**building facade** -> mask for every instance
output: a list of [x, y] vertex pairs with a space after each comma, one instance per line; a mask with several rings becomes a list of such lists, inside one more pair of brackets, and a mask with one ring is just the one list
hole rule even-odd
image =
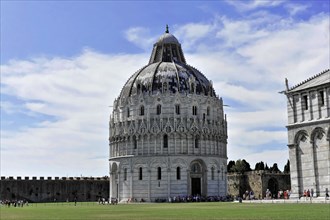
[[324, 197], [326, 193], [330, 190], [330, 71], [326, 70], [291, 88], [289, 87], [286, 79], [286, 89], [285, 93], [287, 97], [288, 123], [287, 127], [288, 131], [288, 140], [291, 180], [291, 185], [292, 193], [291, 198], [302, 197], [304, 190], [313, 190], [315, 197]]
[[227, 195], [227, 179], [226, 175], [227, 159], [227, 123], [223, 108], [222, 99], [217, 96], [210, 81], [198, 70], [187, 64], [180, 43], [168, 30], [154, 44], [149, 63], [131, 76], [123, 87], [119, 97], [114, 101], [112, 114], [110, 118], [110, 157], [109, 161], [110, 177], [110, 198], [118, 198], [120, 202], [132, 199], [151, 201], [161, 198], [192, 195], [210, 196]]

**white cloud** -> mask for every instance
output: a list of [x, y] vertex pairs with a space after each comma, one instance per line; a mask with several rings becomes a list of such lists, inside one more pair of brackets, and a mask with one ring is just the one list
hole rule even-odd
[[236, 0], [227, 0], [226, 2], [231, 5], [235, 7], [238, 11], [248, 11], [257, 9], [261, 8], [265, 8], [276, 7], [284, 3], [286, 1], [282, 0], [254, 0], [250, 1]]
[[285, 9], [286, 7], [288, 11], [291, 16], [293, 16], [299, 13], [306, 11], [310, 6], [310, 5], [305, 3], [305, 4], [301, 5], [303, 4], [297, 4], [289, 3], [285, 5]]
[[241, 45], [242, 44], [249, 43], [256, 40], [267, 36], [270, 33], [266, 30], [262, 29], [257, 29], [255, 24], [252, 24], [255, 22], [250, 21], [248, 22], [244, 20], [231, 20], [225, 17], [222, 18], [223, 28], [221, 29], [216, 33], [216, 37], [220, 38], [225, 39], [226, 45], [227, 46], [232, 47], [236, 47]]
[[[40, 58], [27, 61], [13, 60], [9, 64], [2, 66], [2, 77], [3, 93], [14, 96], [26, 104], [20, 107], [26, 112], [54, 117], [55, 121], [46, 119], [36, 124], [24, 126], [14, 131], [3, 131], [1, 137], [1, 174], [6, 175], [46, 175], [50, 173], [54, 175], [63, 175], [63, 169], [70, 175], [106, 175], [108, 151], [108, 121], [111, 110], [110, 106], [119, 94], [122, 87], [130, 75], [136, 71], [138, 66], [145, 65], [148, 57], [144, 54], [134, 55], [107, 55], [85, 50], [80, 56], [69, 58]], [[7, 101], [4, 104], [9, 112], [13, 108], [11, 102]], [[48, 170], [39, 166], [41, 162]], [[104, 157], [101, 159], [87, 159], [92, 158]], [[8, 169], [12, 173], [5, 173]]]
[[176, 28], [174, 34], [178, 39], [183, 39], [182, 44], [183, 42], [184, 47], [190, 50], [195, 48], [197, 41], [198, 41], [209, 35], [212, 30], [213, 30], [214, 26], [213, 24], [193, 23], [189, 23], [184, 25], [174, 27]]
[[[276, 161], [281, 169], [287, 161], [286, 136], [286, 97], [277, 93], [285, 88], [284, 78], [295, 84], [329, 67], [329, 24], [328, 15], [320, 14], [308, 20], [296, 22], [275, 16], [277, 23], [271, 25], [271, 19], [259, 18], [259, 15], [273, 16], [265, 12], [256, 12], [246, 19], [233, 19], [225, 17], [215, 17], [213, 21], [202, 23], [191, 23], [176, 25], [179, 42], [186, 42], [182, 50], [187, 51], [186, 45], [194, 44], [195, 49], [186, 54], [187, 62], [198, 68], [213, 82], [216, 92], [223, 97], [225, 103], [230, 102], [234, 104], [224, 110], [228, 114], [229, 128], [228, 152], [230, 160], [245, 158], [252, 166], [261, 160], [271, 165]], [[2, 93], [19, 99], [22, 103], [18, 105], [8, 100], [1, 103], [3, 111], [9, 114], [20, 113], [51, 116], [52, 120], [47, 117], [38, 122], [21, 127], [14, 131], [3, 128], [1, 136], [1, 175], [75, 175], [107, 175], [108, 140], [108, 122], [111, 109], [109, 107], [118, 96], [123, 85], [132, 74], [147, 63], [150, 54], [103, 54], [86, 48], [81, 54], [71, 58], [53, 57], [49, 58], [39, 57], [29, 60], [13, 60], [1, 67]], [[128, 29], [125, 36], [129, 41], [149, 51], [156, 38], [151, 36], [147, 29], [141, 27]], [[273, 7], [280, 3], [265, 3], [255, 1], [241, 4], [253, 4], [246, 8]], [[262, 146], [267, 146], [261, 152]]]
[[142, 27], [132, 27], [125, 31], [125, 36], [128, 41], [145, 50], [146, 50], [150, 49], [150, 45], [151, 47], [156, 41], [157, 37], [153, 36], [150, 36], [150, 32], [149, 29]]
[[1, 110], [5, 113], [10, 114], [17, 113], [21, 111], [21, 106], [13, 104], [12, 102], [5, 101], [1, 101]]

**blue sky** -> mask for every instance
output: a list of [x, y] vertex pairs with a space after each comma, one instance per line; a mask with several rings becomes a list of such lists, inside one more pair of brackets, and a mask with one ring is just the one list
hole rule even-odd
[[1, 175], [22, 176], [28, 175], [47, 176], [108, 176], [108, 122], [112, 104], [128, 77], [148, 62], [152, 45], [165, 30], [166, 23], [170, 26], [170, 30], [181, 42], [188, 63], [196, 67], [212, 81], [216, 91], [230, 107], [225, 108], [229, 123], [228, 155], [230, 160], [245, 158], [253, 168], [256, 162], [263, 161], [270, 165], [276, 162], [282, 170], [288, 158], [286, 124], [286, 98], [278, 92], [284, 89], [284, 79], [288, 78], [292, 86], [328, 68], [330, 56], [329, 35], [329, 1], [288, 1], [284, 0], [266, 1], [172, 1], [168, 2], [132, 1], [1, 1]]

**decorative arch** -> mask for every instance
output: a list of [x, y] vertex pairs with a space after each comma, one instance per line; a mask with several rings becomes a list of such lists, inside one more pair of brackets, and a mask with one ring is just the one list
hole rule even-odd
[[115, 162], [110, 163], [110, 174], [111, 180], [110, 178], [111, 184], [110, 193], [110, 197], [118, 198], [119, 192], [119, 162]]
[[[298, 189], [298, 193], [301, 194], [303, 193], [304, 187], [304, 180], [303, 182], [304, 174], [302, 165], [304, 160], [304, 150], [303, 146], [307, 144], [310, 145], [307, 141], [308, 137], [309, 138], [308, 134], [305, 130], [301, 130], [297, 132], [294, 139], [295, 149], [296, 165], [297, 173]], [[305, 149], [306, 151], [306, 146]]]
[[180, 158], [177, 158], [175, 159], [171, 162], [172, 166], [171, 166], [172, 168], [180, 166], [182, 168], [187, 168], [187, 163], [184, 159]]
[[206, 196], [207, 194], [207, 168], [205, 162], [201, 159], [196, 159], [192, 161], [191, 162], [189, 168], [189, 174], [188, 179], [190, 183], [189, 186], [189, 193], [192, 195], [199, 195]]
[[315, 192], [317, 196], [319, 196], [321, 192], [321, 186], [323, 181], [321, 180], [324, 178], [320, 178], [319, 171], [320, 167], [322, 170], [322, 163], [320, 160], [322, 154], [324, 154], [324, 152], [322, 148], [324, 147], [323, 145], [325, 141], [326, 134], [324, 129], [320, 127], [315, 127], [317, 128], [314, 128], [311, 134], [311, 140], [313, 156], [313, 161], [315, 177], [314, 184], [315, 182]]
[[213, 166], [217, 169], [221, 169], [220, 168], [218, 161], [214, 159], [212, 159], [211, 162], [211, 166]]
[[150, 163], [150, 167], [161, 167], [165, 168], [167, 167], [167, 163], [166, 160], [157, 158], [155, 158], [151, 160]]
[[307, 131], [303, 130], [301, 130], [297, 132], [294, 139], [294, 143], [296, 144], [300, 143], [298, 142], [301, 141], [305, 142], [307, 140], [308, 136], [308, 135]]
[[311, 141], [314, 142], [315, 142], [315, 140], [316, 138], [321, 139], [322, 139], [325, 134], [325, 133], [324, 129], [320, 127], [317, 127], [312, 131], [311, 136]]
[[134, 161], [133, 159], [133, 164], [132, 164], [135, 170], [136, 169], [140, 167], [147, 168], [149, 167], [149, 164], [143, 159], [138, 159]]
[[118, 172], [119, 168], [119, 164], [116, 163], [118, 162], [112, 162], [114, 163], [110, 164], [110, 172], [113, 173]]

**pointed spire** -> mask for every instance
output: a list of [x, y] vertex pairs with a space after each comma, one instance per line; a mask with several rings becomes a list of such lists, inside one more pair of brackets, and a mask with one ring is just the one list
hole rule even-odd
[[168, 25], [166, 25], [166, 29], [165, 33], [169, 33], [169, 29]]

